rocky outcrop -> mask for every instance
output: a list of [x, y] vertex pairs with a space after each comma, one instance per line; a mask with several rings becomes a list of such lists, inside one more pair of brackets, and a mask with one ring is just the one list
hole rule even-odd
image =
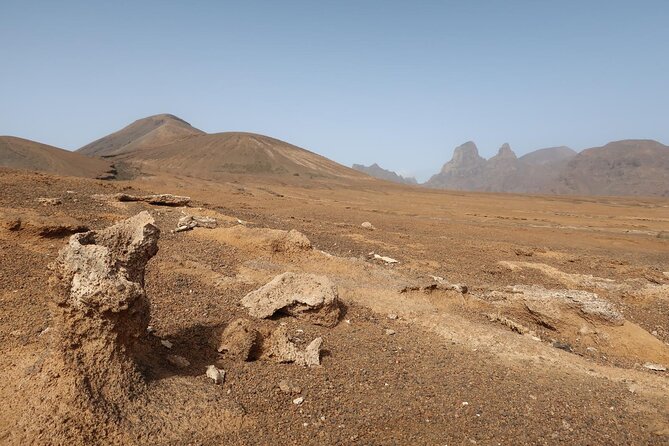
[[414, 185], [418, 183], [414, 177], [405, 177], [400, 175], [393, 171], [382, 168], [378, 164], [374, 163], [374, 164], [367, 166], [359, 164], [353, 164], [352, 167], [353, 169], [367, 174], [373, 177], [397, 183]]
[[138, 202], [136, 201], [146, 202], [153, 205], [170, 206], [187, 206], [191, 201], [190, 197], [180, 196], [169, 194], [155, 194], [139, 196], [122, 193], [118, 193], [113, 196], [114, 199], [121, 202]]
[[287, 272], [277, 276], [267, 284], [245, 296], [240, 303], [247, 308], [252, 316], [259, 318], [268, 318], [277, 313], [285, 314], [319, 325], [330, 327], [337, 325], [339, 315], [338, 294], [336, 286], [327, 277], [310, 274], [300, 274]]
[[462, 190], [480, 190], [479, 179], [482, 176], [486, 162], [486, 160], [480, 156], [476, 144], [472, 141], [468, 141], [455, 149], [452, 159], [442, 167], [441, 172], [431, 177], [425, 184], [428, 187], [453, 189]]
[[158, 250], [159, 229], [153, 224], [153, 219], [146, 211], [106, 229], [73, 235], [50, 267], [53, 272], [50, 282], [53, 292], [50, 307], [52, 318], [51, 342], [48, 359], [40, 366], [42, 371], [35, 385], [43, 387], [29, 391], [38, 398], [26, 411], [24, 430], [48, 431], [51, 438], [73, 438], [84, 432], [94, 438], [112, 424], [117, 425], [124, 420], [123, 410], [132, 400], [141, 397], [146, 386], [138, 367], [139, 340], [145, 335], [149, 319], [149, 303], [144, 287], [144, 273], [147, 262]]

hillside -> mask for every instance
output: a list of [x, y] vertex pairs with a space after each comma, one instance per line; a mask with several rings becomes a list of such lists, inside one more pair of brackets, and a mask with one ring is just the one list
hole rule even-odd
[[79, 153], [90, 156], [106, 157], [118, 155], [138, 150], [159, 147], [194, 136], [205, 134], [200, 130], [195, 128], [185, 121], [173, 115], [167, 114], [160, 114], [138, 120], [118, 131], [97, 140], [77, 150]]
[[352, 167], [353, 169], [367, 174], [373, 177], [377, 178], [402, 184], [416, 185], [418, 183], [414, 177], [404, 177], [400, 175], [393, 171], [382, 168], [378, 164], [374, 163], [374, 164], [367, 166], [359, 164], [353, 164]]
[[104, 177], [110, 173], [111, 167], [110, 163], [103, 160], [87, 157], [83, 155], [33, 141], [16, 137], [6, 136], [0, 136], [0, 166], [16, 169], [48, 172], [56, 175], [87, 177], [91, 178]]
[[652, 140], [622, 140], [609, 143], [604, 146], [585, 150], [571, 160], [561, 174], [559, 179], [558, 192], [593, 195], [631, 195], [654, 196], [669, 196], [669, 147]]
[[126, 154], [123, 159], [154, 169], [206, 179], [215, 179], [226, 173], [243, 174], [273, 174], [293, 176], [326, 177], [363, 177], [360, 173], [317, 154], [271, 137], [251, 133], [235, 132], [219, 133], [196, 136], [156, 148], [136, 151]]

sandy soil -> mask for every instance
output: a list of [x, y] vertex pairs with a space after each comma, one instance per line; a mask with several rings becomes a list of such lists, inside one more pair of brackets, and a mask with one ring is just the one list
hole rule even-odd
[[[669, 373], [645, 369], [646, 362], [669, 366], [669, 241], [657, 235], [669, 229], [669, 201], [660, 199], [541, 197], [433, 191], [368, 180], [344, 183], [336, 180], [230, 175], [215, 183], [185, 177], [149, 176], [129, 182], [96, 181], [2, 170], [0, 204], [0, 366], [6, 374], [0, 384], [0, 443], [7, 444], [407, 444], [667, 444], [669, 440]], [[115, 422], [100, 421], [100, 428], [68, 438], [24, 426], [28, 405], [34, 406], [33, 383], [45, 373], [39, 366], [50, 352], [48, 267], [67, 240], [65, 233], [40, 231], [45, 223], [73, 219], [94, 230], [104, 227], [147, 209], [162, 230], [158, 254], [147, 264], [146, 287], [151, 304], [151, 332], [141, 341], [148, 352], [141, 365], [147, 381], [147, 392], [122, 410]], [[344, 313], [334, 329], [313, 325], [286, 316], [254, 322], [268, 332], [283, 323], [301, 344], [321, 335], [324, 339], [321, 367], [307, 368], [264, 360], [240, 361], [215, 352], [210, 343], [231, 321], [249, 314], [239, 303], [242, 297], [284, 271], [323, 273], [337, 284]], [[620, 311], [626, 321], [621, 325], [609, 324], [572, 306], [560, 307], [555, 321], [536, 317], [521, 300], [501, 296], [511, 285], [535, 285], [554, 290], [574, 289], [593, 292]], [[119, 192], [188, 194], [194, 200], [190, 208], [171, 208], [94, 199], [93, 195]], [[315, 249], [276, 251], [272, 242], [278, 230], [298, 229], [310, 239]], [[171, 234], [182, 214], [215, 216], [220, 227]], [[400, 292], [404, 287], [425, 284], [431, 275], [468, 286], [469, 294], [446, 290]], [[227, 371], [224, 384], [216, 386], [203, 375], [209, 363]], [[191, 362], [185, 369], [173, 366], [166, 355], [179, 354]], [[369, 258], [370, 251], [399, 260], [393, 266]], [[277, 384], [286, 379], [301, 393], [284, 393]], [[60, 205], [41, 205], [39, 197], [60, 198]], [[76, 424], [76, 412], [55, 422]], [[18, 215], [26, 226], [11, 230]], [[373, 232], [359, 226], [366, 220], [375, 226]], [[168, 350], [159, 341], [168, 339], [174, 346]]]

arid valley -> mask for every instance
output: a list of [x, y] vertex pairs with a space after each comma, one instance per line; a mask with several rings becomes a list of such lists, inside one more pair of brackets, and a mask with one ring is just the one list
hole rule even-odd
[[[525, 195], [438, 190], [381, 181], [270, 138], [243, 136], [190, 136], [167, 145], [162, 141], [112, 157], [65, 160], [81, 174], [41, 167], [34, 152], [12, 146], [33, 164], [35, 171], [0, 168], [0, 343], [2, 371], [0, 413], [0, 444], [452, 444], [667, 444], [669, 433], [669, 202], [666, 197], [640, 197]], [[61, 153], [47, 150], [51, 167]], [[200, 159], [199, 164], [181, 161], [184, 155]], [[255, 171], [270, 162], [274, 171]], [[226, 160], [227, 171], [215, 167]]]

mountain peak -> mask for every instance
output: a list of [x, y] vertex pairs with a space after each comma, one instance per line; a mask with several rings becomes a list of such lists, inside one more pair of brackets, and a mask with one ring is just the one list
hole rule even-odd
[[508, 143], [504, 143], [499, 149], [497, 155], [495, 156], [502, 158], [516, 158], [516, 154], [513, 151]]
[[186, 121], [172, 114], [158, 114], [136, 120], [122, 129], [95, 141], [77, 150], [85, 155], [107, 157], [144, 149], [158, 147], [191, 137], [206, 133], [193, 127]]

